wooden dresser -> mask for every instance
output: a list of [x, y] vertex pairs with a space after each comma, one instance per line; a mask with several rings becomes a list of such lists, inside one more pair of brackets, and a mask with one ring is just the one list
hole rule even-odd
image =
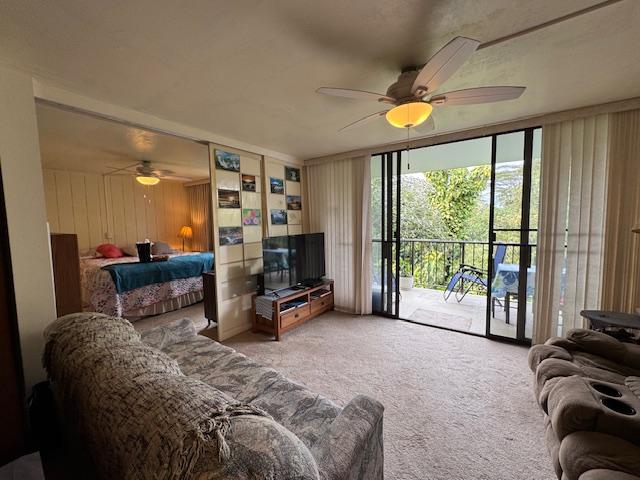
[[282, 333], [294, 329], [310, 319], [320, 315], [334, 308], [334, 280], [324, 280], [322, 284], [309, 288], [304, 288], [293, 294], [275, 298], [271, 302], [271, 318], [267, 318], [256, 311], [256, 301], [258, 297], [254, 295], [252, 301], [252, 329], [253, 333], [261, 331], [272, 334], [278, 342]]
[[82, 298], [80, 278], [79, 252], [78, 248], [77, 235], [73, 234], [61, 234], [55, 233], [50, 235], [52, 256], [52, 260], [56, 302], [56, 308], [58, 317], [68, 314], [82, 311]]

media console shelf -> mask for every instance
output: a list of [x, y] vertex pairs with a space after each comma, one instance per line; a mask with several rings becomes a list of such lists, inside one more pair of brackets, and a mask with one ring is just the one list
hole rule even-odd
[[[282, 333], [294, 329], [306, 321], [334, 308], [334, 280], [323, 280], [321, 284], [310, 288], [306, 288], [290, 293], [294, 289], [286, 289], [288, 294], [284, 296], [275, 296], [271, 294], [260, 296], [254, 295], [252, 301], [252, 329], [253, 333], [264, 332], [274, 335], [276, 340], [279, 341]], [[271, 313], [270, 319], [263, 314]]]

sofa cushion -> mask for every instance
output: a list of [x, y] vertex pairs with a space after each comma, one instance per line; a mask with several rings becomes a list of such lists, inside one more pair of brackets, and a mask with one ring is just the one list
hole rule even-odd
[[640, 345], [621, 342], [607, 334], [591, 330], [579, 329], [574, 329], [567, 332], [567, 339], [577, 344], [584, 351], [612, 361], [634, 369], [640, 369]]
[[164, 349], [167, 354], [177, 360], [184, 373], [213, 386], [241, 402], [249, 402], [265, 410], [278, 422], [294, 433], [309, 447], [313, 446], [329, 427], [340, 412], [340, 407], [303, 386], [291, 381], [273, 369], [265, 367], [230, 348], [199, 335], [196, 339], [171, 345]]
[[196, 337], [197, 333], [195, 326], [189, 318], [183, 318], [141, 332], [141, 340], [145, 343], [160, 350], [164, 349], [176, 343], [183, 342]]

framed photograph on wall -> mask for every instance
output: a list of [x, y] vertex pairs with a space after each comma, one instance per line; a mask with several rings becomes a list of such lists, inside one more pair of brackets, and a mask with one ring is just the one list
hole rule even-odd
[[220, 150], [215, 150], [215, 155], [216, 169], [218, 169], [236, 172], [240, 172], [240, 156], [237, 154], [224, 151]]
[[270, 177], [270, 189], [271, 193], [276, 194], [284, 194], [284, 181], [285, 180], [272, 177]]
[[243, 243], [243, 231], [242, 227], [219, 227], [219, 242], [220, 246], [234, 245]]
[[301, 197], [296, 195], [287, 195], [286, 198], [287, 210], [301, 210], [302, 206], [301, 205]]
[[270, 214], [271, 220], [271, 224], [274, 225], [286, 225], [287, 223], [287, 212], [286, 210], [278, 209], [271, 209]]
[[255, 226], [261, 224], [261, 211], [258, 209], [242, 209], [242, 224], [245, 226]]
[[245, 191], [252, 192], [256, 192], [256, 178], [254, 175], [242, 174], [241, 178], [242, 186], [242, 190]]
[[288, 167], [285, 166], [285, 177], [287, 181], [298, 182], [300, 182], [300, 168]]
[[235, 190], [218, 189], [218, 204], [219, 208], [240, 208], [240, 192]]

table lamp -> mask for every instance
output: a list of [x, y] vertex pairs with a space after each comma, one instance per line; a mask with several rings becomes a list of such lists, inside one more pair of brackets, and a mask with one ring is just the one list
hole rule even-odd
[[185, 249], [185, 239], [190, 239], [194, 236], [193, 235], [192, 227], [188, 226], [182, 226], [182, 227], [178, 235], [179, 238], [182, 238], [182, 250], [184, 253]]

